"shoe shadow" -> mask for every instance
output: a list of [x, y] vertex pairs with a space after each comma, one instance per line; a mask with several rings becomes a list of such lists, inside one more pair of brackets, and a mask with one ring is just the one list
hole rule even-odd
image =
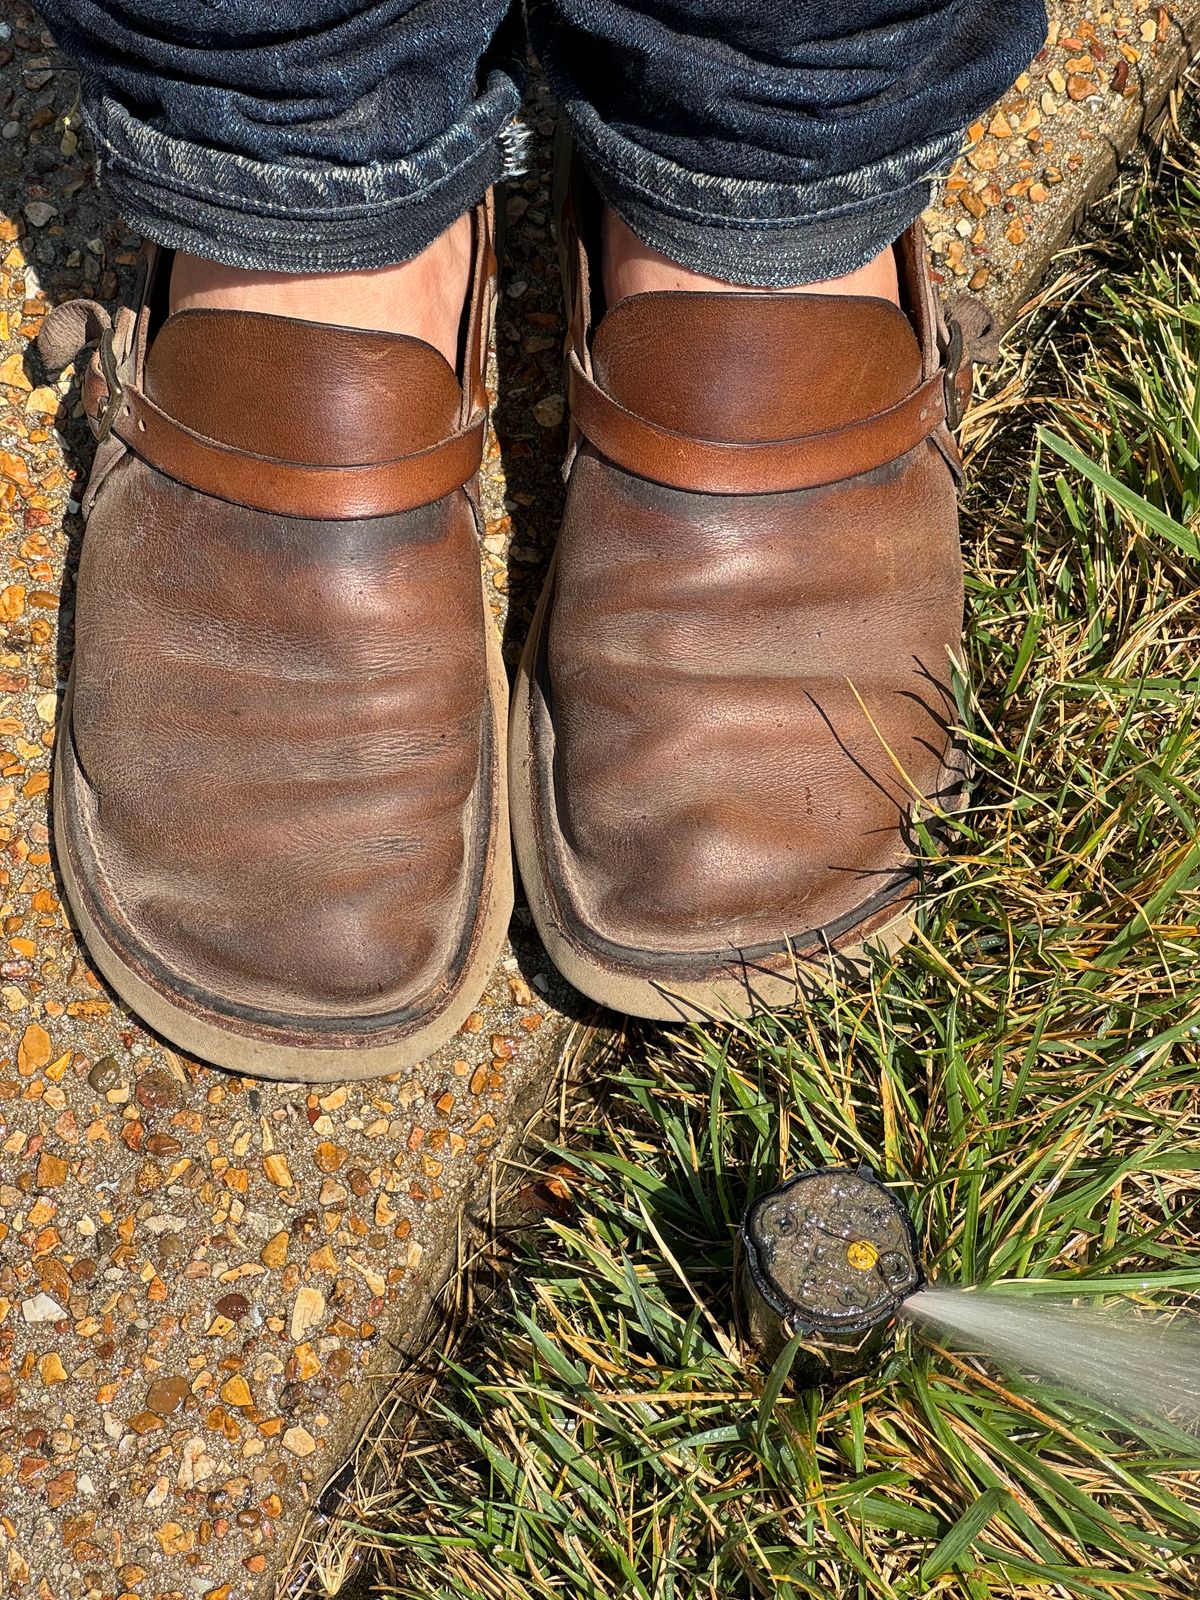
[[[564, 398], [564, 347], [566, 328], [553, 223], [553, 103], [546, 84], [534, 74], [526, 98], [523, 117], [535, 133], [527, 176], [510, 182], [497, 201], [503, 209], [504, 242], [495, 338], [495, 399], [492, 420], [502, 470], [484, 475], [485, 542], [483, 554], [489, 592], [501, 620], [504, 659], [511, 677], [515, 672], [557, 539], [565, 495], [562, 468], [567, 439]], [[596, 1022], [599, 1009], [560, 978], [540, 943], [519, 884], [511, 933], [513, 950], [523, 977], [562, 1012], [580, 1022]]]

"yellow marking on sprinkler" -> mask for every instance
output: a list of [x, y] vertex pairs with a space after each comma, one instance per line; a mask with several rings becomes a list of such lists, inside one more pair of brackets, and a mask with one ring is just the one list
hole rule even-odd
[[854, 1240], [848, 1246], [846, 1258], [849, 1264], [856, 1269], [862, 1271], [868, 1271], [874, 1268], [878, 1261], [878, 1252], [873, 1244], [865, 1240]]

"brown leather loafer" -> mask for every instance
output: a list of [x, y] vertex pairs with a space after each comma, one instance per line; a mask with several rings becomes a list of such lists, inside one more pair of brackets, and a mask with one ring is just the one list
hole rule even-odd
[[75, 658], [58, 740], [54, 798], [56, 849], [70, 902], [94, 960], [116, 990], [152, 1026], [191, 1052], [237, 1071], [296, 1080], [350, 1079], [391, 1071], [422, 1058], [456, 1031], [482, 992], [512, 910], [504, 754], [507, 695], [497, 636], [482, 597], [477, 494], [486, 412], [483, 372], [495, 289], [490, 206], [476, 215], [476, 260], [461, 382], [440, 354], [419, 340], [247, 313], [195, 310], [164, 318], [166, 266], [148, 252], [141, 306], [107, 329], [99, 306], [75, 303], [48, 326], [48, 358], [66, 356], [67, 334], [104, 333], [84, 380], [84, 399], [100, 440], [85, 507], [88, 519], [78, 584]]
[[959, 646], [963, 599], [956, 502], [959, 461], [948, 418], [966, 380], [933, 296], [917, 229], [899, 248], [907, 313], [877, 299], [728, 293], [649, 293], [620, 301], [590, 334], [592, 292], [577, 210], [566, 207], [562, 235], [574, 350], [568, 363], [573, 452], [561, 540], [519, 672], [510, 746], [515, 843], [523, 880], [543, 942], [562, 973], [589, 997], [631, 1014], [668, 1020], [726, 1008], [741, 1013], [794, 1003], [832, 963], [861, 965], [867, 945], [894, 947], [910, 935], [915, 872], [913, 822], [960, 806], [964, 772], [954, 741], [950, 654]]

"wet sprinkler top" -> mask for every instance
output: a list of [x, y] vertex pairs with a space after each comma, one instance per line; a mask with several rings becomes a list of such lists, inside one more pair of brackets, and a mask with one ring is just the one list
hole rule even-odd
[[865, 1168], [823, 1168], [804, 1172], [752, 1204], [742, 1226], [749, 1271], [762, 1298], [794, 1331], [828, 1335], [860, 1333], [891, 1320], [901, 1303], [924, 1284], [912, 1222], [905, 1207]]

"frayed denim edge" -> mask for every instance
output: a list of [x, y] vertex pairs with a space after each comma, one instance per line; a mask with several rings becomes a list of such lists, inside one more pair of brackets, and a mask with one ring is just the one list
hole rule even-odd
[[961, 134], [944, 135], [869, 168], [804, 184], [771, 183], [695, 173], [637, 145], [600, 122], [592, 108], [576, 101], [565, 108], [582, 160], [603, 196], [641, 240], [687, 268], [734, 283], [766, 288], [816, 282], [855, 271], [897, 239], [928, 204], [935, 177], [949, 165], [961, 145]]
[[130, 227], [166, 247], [186, 251], [235, 267], [293, 272], [365, 270], [412, 258], [481, 199], [490, 186], [520, 167], [527, 141], [516, 118], [520, 95], [511, 77], [494, 71], [483, 94], [461, 120], [423, 150], [401, 160], [354, 168], [320, 164], [265, 163], [177, 139], [133, 118], [124, 107], [102, 96], [85, 95], [84, 113], [99, 153], [104, 184]]

